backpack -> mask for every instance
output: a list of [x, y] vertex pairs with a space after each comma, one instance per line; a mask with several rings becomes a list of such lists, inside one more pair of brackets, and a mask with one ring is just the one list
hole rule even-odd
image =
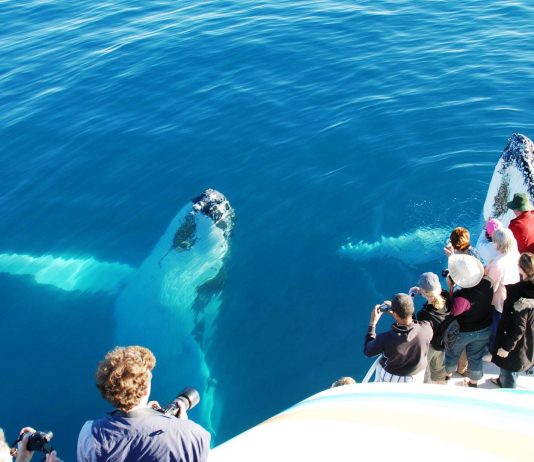
[[436, 346], [440, 346], [439, 350], [450, 349], [455, 342], [460, 332], [460, 326], [458, 320], [452, 316], [448, 316], [441, 324], [437, 333], [435, 333], [435, 339], [434, 337], [433, 342]]

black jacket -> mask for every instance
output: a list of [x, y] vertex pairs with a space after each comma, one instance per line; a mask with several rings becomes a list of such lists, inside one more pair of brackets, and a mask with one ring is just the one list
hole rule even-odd
[[432, 331], [430, 323], [425, 321], [419, 322], [415, 321], [407, 326], [401, 326], [394, 322], [389, 331], [376, 335], [374, 328], [370, 327], [365, 338], [364, 350], [364, 354], [369, 357], [381, 354], [383, 355], [380, 361], [383, 368], [388, 372], [395, 375], [402, 376], [414, 375], [426, 369], [427, 363], [428, 346], [432, 337]]
[[428, 302], [424, 304], [421, 310], [417, 313], [416, 318], [419, 321], [428, 321], [432, 324], [433, 334], [431, 344], [434, 349], [438, 351], [444, 350], [443, 341], [441, 337], [441, 326], [450, 313], [449, 298], [449, 293], [443, 290], [441, 295], [446, 299], [446, 306], [441, 310], [437, 310], [430, 304]]
[[[527, 370], [534, 365], [534, 283], [527, 281], [522, 281], [506, 286], [507, 297], [504, 303], [502, 316], [498, 327], [493, 355], [493, 362], [503, 369], [514, 372]], [[508, 358], [503, 358], [495, 355], [500, 347], [509, 352]]]

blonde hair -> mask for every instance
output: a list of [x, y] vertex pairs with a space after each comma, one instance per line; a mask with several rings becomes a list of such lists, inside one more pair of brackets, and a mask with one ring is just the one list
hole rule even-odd
[[467, 250], [470, 246], [470, 235], [469, 231], [465, 228], [461, 227], [457, 227], [451, 232], [450, 236], [450, 240], [451, 244], [454, 248], [458, 250], [463, 251]]
[[104, 359], [99, 363], [96, 374], [96, 385], [105, 399], [110, 402], [113, 406], [122, 411], [128, 411], [140, 403], [141, 398], [147, 394], [151, 379], [151, 371], [154, 367], [156, 362], [154, 355], [149, 349], [139, 346], [131, 346], [127, 347], [117, 347], [107, 353]]
[[499, 228], [493, 233], [492, 237], [492, 241], [495, 245], [498, 252], [504, 255], [508, 254], [513, 251], [517, 251], [517, 242], [511, 230], [507, 228]]
[[331, 388], [347, 385], [357, 384], [356, 383], [356, 381], [351, 377], [341, 377], [333, 383], [332, 382]]
[[441, 293], [430, 291], [426, 291], [422, 289], [421, 288], [420, 292], [428, 301], [430, 305], [432, 305], [434, 309], [439, 310], [443, 309], [445, 306], [446, 302], [445, 298], [441, 295]]
[[525, 252], [521, 254], [518, 264], [521, 269], [522, 269], [526, 276], [526, 280], [534, 283], [534, 254], [529, 252]]

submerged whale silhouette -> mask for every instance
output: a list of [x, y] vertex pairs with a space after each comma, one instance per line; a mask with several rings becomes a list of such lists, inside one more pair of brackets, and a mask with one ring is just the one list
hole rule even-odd
[[[529, 138], [520, 134], [512, 134], [495, 168], [487, 193], [483, 208], [483, 216], [484, 222], [479, 223], [478, 228], [482, 229], [477, 244], [479, 248], [487, 243], [483, 229], [485, 221], [490, 218], [497, 218], [506, 226], [514, 216], [512, 211], [508, 210], [507, 205], [515, 193], [521, 192], [529, 194], [532, 202], [534, 202], [534, 144]], [[362, 241], [343, 245], [340, 249], [341, 254], [359, 261], [365, 261], [384, 258], [395, 258], [410, 266], [430, 261], [441, 256], [444, 242], [455, 225], [449, 229], [441, 228], [421, 228], [393, 237], [382, 236], [379, 240], [369, 243]], [[474, 227], [472, 236], [477, 236], [478, 230]]]
[[446, 239], [451, 231], [444, 228], [420, 228], [397, 236], [382, 236], [379, 240], [370, 243], [362, 241], [355, 243], [347, 243], [340, 248], [340, 254], [359, 261], [368, 261], [376, 259], [391, 258], [398, 259], [410, 266], [414, 266], [434, 259], [438, 257]]
[[118, 293], [114, 309], [116, 322], [114, 339], [117, 345], [139, 344], [150, 348], [156, 356], [157, 366], [154, 372], [153, 393], [160, 400], [171, 400], [185, 384], [197, 388], [201, 394], [200, 412], [203, 423], [212, 429], [211, 418], [214, 388], [206, 358], [206, 352], [212, 338], [221, 301], [222, 270], [229, 247], [229, 240], [234, 224], [234, 211], [225, 196], [216, 190], [208, 189], [180, 210], [150, 254], [137, 270], [120, 263], [99, 262], [92, 258], [74, 258], [46, 255], [38, 257], [18, 254], [0, 254], [0, 272], [33, 276], [37, 283], [53, 285], [61, 290]]

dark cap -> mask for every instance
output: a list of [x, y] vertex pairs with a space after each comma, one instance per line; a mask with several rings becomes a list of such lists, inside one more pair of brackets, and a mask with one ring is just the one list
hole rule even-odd
[[414, 306], [412, 297], [407, 294], [402, 293], [398, 293], [392, 298], [391, 303], [391, 307], [393, 312], [397, 314], [400, 318], [404, 319], [408, 318], [412, 316], [414, 312]]

